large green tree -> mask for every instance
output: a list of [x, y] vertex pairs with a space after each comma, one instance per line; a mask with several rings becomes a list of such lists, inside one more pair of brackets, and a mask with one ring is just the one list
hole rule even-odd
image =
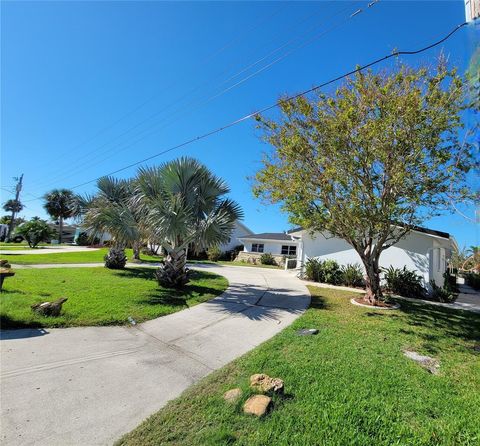
[[54, 189], [44, 195], [44, 208], [53, 219], [58, 219], [59, 223], [59, 243], [62, 243], [63, 227], [64, 220], [72, 217], [74, 213], [73, 208], [73, 203], [75, 199], [75, 194], [71, 191], [67, 189]]
[[463, 79], [447, 67], [442, 60], [434, 67], [411, 68], [401, 64], [391, 71], [361, 72], [348, 79], [332, 94], [317, 94], [312, 98], [302, 97], [280, 101], [281, 115], [276, 119], [258, 116], [262, 137], [274, 148], [264, 156], [263, 166], [256, 176], [255, 193], [272, 203], [282, 203], [292, 222], [313, 232], [318, 231], [344, 239], [355, 249], [364, 265], [366, 276], [366, 301], [375, 304], [382, 298], [379, 261], [382, 252], [399, 241], [416, 225], [450, 207], [452, 203], [469, 196], [467, 175], [473, 164], [472, 145], [464, 136], [462, 112], [470, 106], [466, 103]]
[[156, 167], [140, 169], [136, 179], [135, 203], [146, 215], [145, 221], [152, 239], [158, 240], [167, 254], [164, 263], [159, 269], [156, 274], [160, 284], [167, 287], [181, 287], [189, 281], [186, 267], [186, 257], [189, 244], [193, 244], [201, 249], [211, 247], [228, 241], [237, 219], [242, 218], [243, 214], [238, 204], [224, 196], [230, 191], [225, 182], [211, 173], [206, 167], [193, 158], [181, 158]]

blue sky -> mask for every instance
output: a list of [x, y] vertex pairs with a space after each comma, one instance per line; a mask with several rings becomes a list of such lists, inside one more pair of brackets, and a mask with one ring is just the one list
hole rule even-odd
[[[33, 199], [55, 187], [70, 188], [163, 150], [272, 103], [283, 93], [293, 94], [397, 49], [416, 49], [440, 38], [465, 19], [463, 1], [396, 2], [383, 0], [368, 8], [368, 2], [119, 2], [1, 2], [2, 117], [1, 122], [1, 203], [11, 197], [12, 177], [24, 173], [24, 216], [45, 216], [41, 201]], [[287, 230], [290, 226], [287, 217], [275, 206], [267, 206], [252, 197], [249, 177], [259, 168], [262, 154], [267, 148], [258, 138], [253, 122], [247, 121], [216, 135], [160, 157], [149, 164], [155, 164], [183, 155], [196, 157], [230, 184], [232, 197], [243, 206], [246, 224], [255, 232]], [[410, 63], [429, 62], [443, 49], [450, 61], [464, 70], [478, 41], [478, 31], [471, 26], [462, 30], [440, 48], [406, 60]], [[426, 222], [430, 228], [451, 232], [461, 245], [480, 244], [478, 226], [455, 213]], [[78, 192], [94, 192], [91, 184], [74, 190]], [[133, 176], [133, 167], [117, 176]], [[349, 18], [360, 7], [363, 13]], [[472, 217], [473, 209], [461, 208]]]

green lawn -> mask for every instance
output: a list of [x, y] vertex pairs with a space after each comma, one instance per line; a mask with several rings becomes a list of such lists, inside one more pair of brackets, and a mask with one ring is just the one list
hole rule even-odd
[[[192, 272], [192, 280], [182, 291], [178, 291], [161, 288], [153, 278], [153, 270], [149, 268], [128, 268], [124, 270], [111, 270], [98, 267], [93, 268], [63, 268], [42, 270], [38, 269], [17, 270], [14, 277], [6, 278], [1, 296], [0, 316], [2, 328], [55, 327], [123, 324], [127, 322], [129, 316], [139, 322], [178, 311], [210, 299], [222, 293], [229, 284], [224, 277], [209, 273], [196, 271]], [[60, 297], [68, 297], [68, 301], [63, 306], [63, 311], [60, 316], [48, 318], [34, 314], [30, 307], [33, 303], [56, 300]]]
[[[1, 254], [1, 258], [8, 260], [12, 264], [39, 264], [84, 263], [92, 263], [103, 262], [104, 255], [108, 252], [108, 248], [101, 248], [97, 250], [94, 249], [86, 251], [76, 252], [65, 252], [38, 254], [17, 254], [13, 253]], [[163, 258], [154, 256], [140, 255], [143, 262], [158, 262]], [[132, 257], [132, 249], [126, 249], [126, 255], [130, 261]]]
[[[395, 311], [376, 311], [351, 305], [348, 300], [354, 295], [348, 292], [310, 287], [313, 298], [311, 308], [291, 326], [264, 344], [201, 381], [118, 442], [122, 445], [221, 445], [276, 446], [353, 445], [357, 446], [390, 445], [480, 445], [480, 355], [472, 348], [480, 343], [480, 316], [423, 304], [401, 301], [402, 309]], [[251, 374], [261, 372], [285, 379], [285, 398], [274, 398], [274, 410], [262, 420], [242, 414], [242, 404], [249, 395], [248, 379]], [[402, 351], [406, 347], [438, 358], [441, 362], [440, 374], [435, 376], [403, 356]], [[244, 390], [244, 397], [233, 407], [222, 401], [224, 391], [238, 386]], [[301, 328], [319, 328], [319, 335], [300, 337], [294, 332]]]

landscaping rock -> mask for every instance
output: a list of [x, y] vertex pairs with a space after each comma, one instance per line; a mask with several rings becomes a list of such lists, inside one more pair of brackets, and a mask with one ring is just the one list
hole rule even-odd
[[225, 401], [232, 404], [236, 402], [240, 398], [242, 394], [242, 390], [239, 388], [234, 388], [225, 392], [223, 397]]
[[0, 260], [0, 290], [4, 289], [3, 288], [3, 283], [5, 278], [14, 276], [15, 272], [11, 269], [11, 265], [5, 260]]
[[264, 393], [283, 393], [284, 389], [284, 383], [282, 379], [278, 378], [272, 378], [265, 374], [255, 374], [250, 377], [250, 387], [255, 390]]
[[272, 400], [271, 398], [265, 395], [254, 395], [247, 400], [244, 405], [244, 413], [254, 415], [260, 417], [266, 414], [270, 407]]
[[45, 302], [32, 305], [31, 307], [33, 311], [44, 316], [59, 316], [62, 308], [63, 303], [67, 301], [67, 298], [61, 298], [56, 301], [52, 302]]
[[418, 352], [405, 350], [404, 355], [409, 358], [420, 364], [423, 368], [427, 369], [431, 374], [438, 375], [440, 366], [439, 361], [431, 357], [427, 356], [420, 355]]

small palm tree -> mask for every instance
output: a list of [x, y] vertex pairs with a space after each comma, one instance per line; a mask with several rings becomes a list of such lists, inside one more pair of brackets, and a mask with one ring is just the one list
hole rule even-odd
[[127, 244], [133, 244], [134, 259], [139, 259], [142, 236], [141, 215], [132, 205], [133, 182], [129, 180], [120, 180], [110, 177], [103, 177], [97, 181], [98, 193], [92, 197], [79, 198], [77, 201], [76, 214], [84, 218], [82, 224], [88, 232], [95, 234], [107, 232], [112, 236], [113, 244], [105, 259], [107, 268], [123, 268], [126, 262], [124, 249]]
[[206, 167], [193, 158], [180, 158], [157, 167], [140, 169], [137, 176], [134, 198], [135, 205], [145, 214], [145, 222], [152, 239], [159, 240], [167, 255], [163, 264], [156, 273], [157, 279], [162, 286], [179, 288], [188, 283], [188, 272], [186, 268], [186, 259], [188, 244], [193, 243], [200, 249], [218, 245], [228, 241], [237, 219], [242, 218], [243, 214], [238, 204], [223, 196], [230, 191], [225, 182], [211, 173]]
[[73, 192], [67, 189], [54, 189], [44, 195], [44, 208], [51, 217], [59, 220], [59, 243], [62, 243], [63, 224], [64, 220], [72, 217], [74, 213], [73, 208], [73, 203], [75, 196]]

